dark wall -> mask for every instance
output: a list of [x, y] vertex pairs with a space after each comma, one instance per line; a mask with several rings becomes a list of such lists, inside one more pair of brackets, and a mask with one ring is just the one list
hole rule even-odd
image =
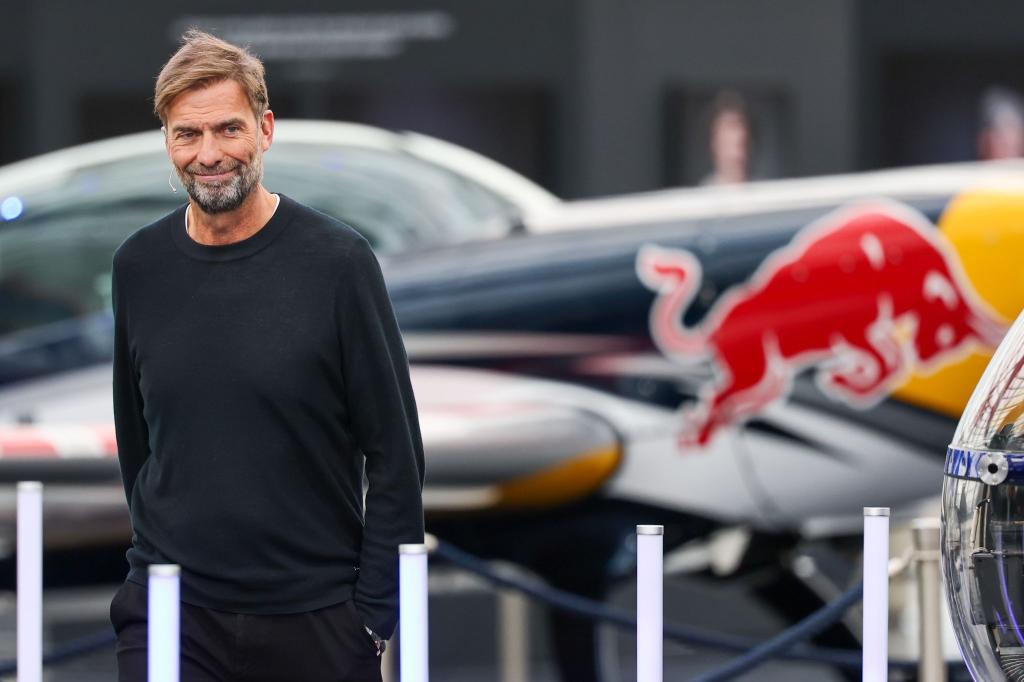
[[859, 7], [861, 29], [858, 38], [863, 68], [859, 89], [862, 120], [859, 167], [874, 167], [971, 159], [975, 157], [979, 98], [986, 85], [1000, 84], [1024, 91], [1024, 41], [1024, 4], [1016, 0], [900, 0], [861, 0]]
[[578, 99], [573, 118], [580, 121], [578, 133], [578, 172], [574, 174], [580, 193], [613, 193], [656, 188], [666, 183], [663, 145], [673, 137], [665, 134], [665, 97], [687, 92], [699, 97], [719, 88], [730, 87], [749, 93], [766, 92], [785, 101], [790, 114], [787, 171], [794, 176], [850, 169], [854, 156], [855, 109], [851, 89], [856, 67], [854, 10], [852, 0], [774, 0], [768, 3], [739, 0], [690, 0], [682, 3], [659, 0], [600, 0], [581, 4], [582, 46], [577, 85]]
[[[668, 102], [699, 101], [723, 85], [763, 94], [784, 121], [775, 125], [773, 174], [805, 174], [847, 169], [852, 162], [854, 114], [848, 87], [853, 71], [850, 0], [779, 0], [769, 3], [734, 0], [551, 0], [527, 2], [464, 2], [460, 0], [347, 0], [295, 0], [289, 4], [289, 14], [439, 11], [454, 19], [454, 32], [444, 40], [414, 41], [387, 58], [298, 60], [266, 58], [273, 106], [281, 116], [344, 118], [434, 134], [491, 155], [564, 195], [575, 196], [649, 189], [680, 180], [665, 168], [683, 152], [693, 158], [693, 125], [684, 136], [667, 114]], [[174, 27], [198, 15], [203, 26], [223, 33], [230, 23], [224, 16], [281, 12], [271, 0], [159, 3], [113, 0], [98, 15], [94, 4], [62, 0], [36, 0], [26, 7], [29, 94], [22, 151], [34, 153], [156, 125], [148, 110], [153, 78], [174, 47]]]
[[27, 45], [28, 0], [4, 0], [0, 22], [0, 163], [5, 163], [30, 154], [31, 148], [21, 133], [27, 125], [27, 108], [20, 103], [26, 98], [30, 81], [25, 72], [26, 59], [25, 52]]
[[451, 33], [436, 39], [409, 39], [376, 55], [291, 58], [265, 53], [273, 109], [281, 117], [338, 118], [433, 134], [492, 156], [567, 197], [652, 189], [700, 180], [707, 164], [705, 111], [715, 94], [728, 87], [747, 95], [757, 120], [755, 174], [765, 177], [805, 175], [971, 157], [978, 96], [987, 78], [1024, 88], [1020, 27], [1024, 25], [1024, 4], [1016, 0], [541, 0], [469, 2], [462, 0], [291, 0], [286, 14], [274, 0], [181, 0], [173, 4], [112, 0], [101, 4], [64, 0], [5, 0], [0, 33], [0, 162], [85, 141], [157, 126], [149, 108], [154, 78], [187, 20], [222, 33], [233, 28], [231, 16], [271, 15], [272, 21], [323, 14], [440, 13], [451, 22]]
[[451, 34], [436, 40], [407, 39], [389, 56], [265, 56], [272, 105], [279, 115], [309, 118], [346, 118], [438, 135], [499, 158], [548, 186], [558, 186], [556, 127], [560, 106], [559, 97], [571, 72], [572, 4], [569, 0], [521, 3], [466, 3], [455, 0], [386, 0], [334, 2], [327, 0], [293, 0], [284, 15], [271, 0], [153, 3], [118, 0], [105, 3], [99, 16], [94, 4], [62, 0], [36, 0], [26, 9], [29, 29], [27, 76], [34, 85], [24, 106], [32, 114], [24, 132], [26, 152], [39, 153], [81, 142], [159, 125], [150, 112], [153, 82], [163, 62], [173, 52], [180, 29], [192, 22], [223, 35], [239, 24], [231, 16], [269, 15], [278, 23], [289, 15], [440, 12], [452, 20]]

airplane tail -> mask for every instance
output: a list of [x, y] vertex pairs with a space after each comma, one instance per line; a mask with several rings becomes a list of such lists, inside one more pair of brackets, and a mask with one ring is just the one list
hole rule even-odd
[[636, 266], [638, 275], [643, 284], [657, 294], [650, 316], [650, 329], [652, 337], [660, 349], [667, 355], [683, 360], [690, 360], [707, 353], [707, 341], [702, 333], [684, 327], [682, 320], [683, 315], [695, 296], [702, 280], [702, 269], [699, 261], [690, 252], [650, 244], [642, 246], [638, 253]]

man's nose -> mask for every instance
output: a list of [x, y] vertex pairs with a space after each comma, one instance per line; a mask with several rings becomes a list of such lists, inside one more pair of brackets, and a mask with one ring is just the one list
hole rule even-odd
[[217, 165], [223, 156], [215, 137], [211, 131], [206, 131], [202, 136], [199, 152], [196, 160], [201, 164], [205, 166], [212, 167]]

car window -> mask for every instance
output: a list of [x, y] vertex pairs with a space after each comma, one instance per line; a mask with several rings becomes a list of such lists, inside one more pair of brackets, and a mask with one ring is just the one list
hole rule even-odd
[[281, 150], [275, 146], [267, 156], [266, 185], [271, 191], [279, 191], [349, 223], [364, 233], [378, 252], [386, 254], [406, 249], [502, 236], [509, 231], [514, 213], [511, 205], [468, 179], [401, 152], [365, 148], [291, 144]]
[[[0, 383], [86, 364], [109, 354], [106, 325], [95, 321], [110, 314], [110, 265], [113, 252], [130, 233], [168, 213], [187, 199], [176, 177], [169, 177], [170, 166], [162, 150], [55, 176], [17, 191], [19, 216], [0, 223]], [[399, 151], [325, 145], [276, 143], [265, 158], [265, 184], [271, 191], [280, 192], [348, 223], [361, 232], [380, 254], [507, 234], [514, 214], [509, 204], [468, 179]], [[91, 335], [85, 348], [75, 348], [75, 339], [86, 328]], [[0, 186], [0, 202], [13, 195]], [[172, 193], [169, 181], [179, 190]]]

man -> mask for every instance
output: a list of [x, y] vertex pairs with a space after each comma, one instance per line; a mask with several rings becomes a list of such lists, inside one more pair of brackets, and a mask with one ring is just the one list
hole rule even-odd
[[[380, 680], [379, 652], [397, 624], [397, 545], [422, 541], [422, 446], [404, 349], [377, 262], [366, 241], [351, 228], [262, 186], [262, 155], [272, 144], [274, 129], [261, 62], [248, 52], [202, 32], [191, 31], [157, 78], [154, 109], [163, 123], [169, 157], [189, 197], [188, 204], [132, 235], [116, 252], [113, 265], [115, 326], [114, 405], [121, 468], [133, 526], [128, 578], [111, 603], [120, 680], [136, 682], [146, 679], [146, 567], [157, 562], [181, 565], [181, 679], [186, 680]], [[363, 469], [369, 484], [364, 508]]]

